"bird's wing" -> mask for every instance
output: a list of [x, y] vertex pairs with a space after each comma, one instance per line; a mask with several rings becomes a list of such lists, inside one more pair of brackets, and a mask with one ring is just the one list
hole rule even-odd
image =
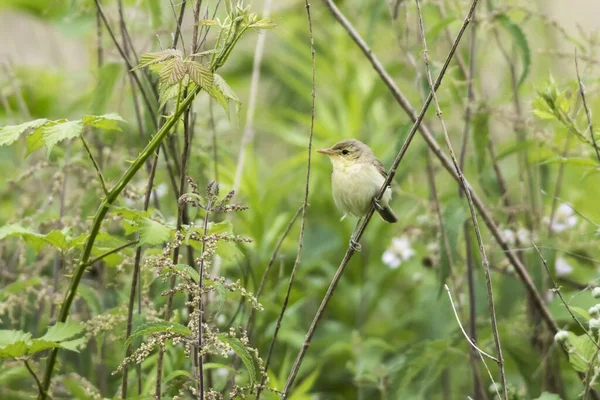
[[380, 160], [376, 158], [375, 158], [373, 162], [373, 164], [381, 175], [385, 178], [387, 178], [388, 175], [386, 170], [384, 166]]

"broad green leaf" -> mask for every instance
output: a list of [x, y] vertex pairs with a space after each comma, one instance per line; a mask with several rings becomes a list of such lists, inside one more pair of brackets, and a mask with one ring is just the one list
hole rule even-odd
[[51, 341], [48, 341], [40, 339], [33, 339], [30, 345], [28, 346], [27, 353], [32, 354], [34, 354], [41, 351], [53, 348], [60, 347], [59, 343]]
[[119, 114], [114, 113], [107, 114], [98, 116], [86, 115], [82, 117], [82, 120], [84, 125], [98, 128], [106, 130], [111, 130], [122, 131], [118, 124], [119, 122], [126, 123], [126, 122]]
[[140, 238], [139, 245], [159, 245], [169, 240], [171, 233], [171, 229], [161, 223], [156, 221], [149, 218], [143, 218], [140, 221], [139, 228]]
[[518, 87], [520, 87], [527, 77], [531, 63], [531, 54], [527, 39], [520, 27], [516, 24], [505, 14], [498, 14], [496, 17], [500, 24], [510, 35], [514, 44], [520, 55], [522, 63], [522, 71], [518, 83]]
[[173, 332], [185, 336], [191, 335], [191, 330], [183, 325], [173, 322], [167, 322], [161, 321], [159, 322], [155, 322], [142, 325], [137, 328], [125, 342], [125, 346], [128, 346], [135, 338], [140, 336], [162, 332]]
[[9, 224], [11, 225], [6, 225], [0, 228], [0, 240], [13, 236], [20, 236], [37, 252], [43, 245], [48, 244], [53, 246], [61, 250], [67, 250], [70, 246], [70, 237], [66, 236], [62, 231], [52, 231], [45, 235], [34, 232], [17, 224]]
[[20, 357], [26, 354], [28, 347], [31, 342], [31, 334], [18, 330], [0, 330], [0, 358]]
[[36, 119], [36, 120], [24, 123], [19, 125], [7, 126], [0, 128], [0, 146], [10, 145], [11, 144], [18, 139], [20, 135], [27, 131], [33, 129], [37, 129], [49, 121], [46, 119]]
[[79, 352], [79, 348], [87, 342], [87, 338], [84, 336], [82, 336], [78, 338], [60, 342], [59, 345], [62, 348], [72, 351]]
[[26, 139], [26, 150], [25, 157], [27, 157], [36, 150], [43, 147], [44, 145], [43, 131], [42, 131], [41, 127], [32, 132]]
[[241, 342], [239, 339], [228, 335], [229, 334], [218, 334], [217, 336], [220, 341], [229, 345], [242, 361], [248, 372], [250, 380], [250, 384], [252, 385], [257, 382], [257, 370], [254, 359], [248, 350]]
[[42, 137], [49, 154], [56, 144], [64, 140], [75, 138], [80, 136], [83, 131], [83, 122], [80, 120], [70, 121], [62, 120], [52, 124], [47, 124], [40, 128], [42, 131]]
[[85, 328], [84, 324], [76, 322], [57, 322], [56, 324], [50, 327], [45, 335], [40, 338], [41, 339], [49, 341], [58, 342], [64, 341], [78, 335], [82, 333]]

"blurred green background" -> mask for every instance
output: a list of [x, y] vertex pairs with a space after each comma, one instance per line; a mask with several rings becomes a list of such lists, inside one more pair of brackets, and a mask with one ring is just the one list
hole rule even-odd
[[[582, 334], [555, 294], [531, 241], [540, 246], [570, 305], [586, 310], [596, 303], [587, 287], [598, 282], [598, 165], [593, 148], [557, 118], [543, 114], [538, 94], [554, 90], [579, 131], [589, 136], [578, 90], [573, 57], [576, 48], [591, 114], [600, 107], [598, 71], [598, 1], [492, 1], [479, 3], [473, 85], [475, 96], [466, 152], [465, 174], [519, 254], [561, 327]], [[478, 346], [494, 355], [484, 276], [474, 236], [471, 231], [472, 254], [466, 255], [462, 223], [470, 218], [464, 198], [458, 196], [458, 186], [432, 155], [430, 161], [441, 209], [438, 217], [427, 173], [427, 145], [417, 134], [395, 177], [392, 206], [400, 221], [390, 226], [375, 216], [362, 239], [362, 251], [354, 256], [332, 299], [307, 354], [292, 399], [492, 399], [495, 395], [485, 368], [475, 359], [484, 393], [475, 394], [469, 348], [458, 327], [442, 284], [450, 286], [464, 326], [468, 327], [469, 301], [465, 259], [473, 257]], [[269, 10], [275, 29], [245, 35], [220, 73], [243, 101], [239, 115], [226, 113], [203, 93], [194, 102], [195, 129], [188, 174], [202, 186], [216, 178], [225, 192], [233, 187], [249, 104], [254, 103], [253, 137], [248, 146], [236, 200], [250, 210], [230, 215], [234, 233], [253, 239], [220, 262], [220, 274], [255, 292], [274, 247], [304, 198], [311, 99], [310, 43], [303, 1], [274, 1]], [[1, 0], [0, 11], [0, 126], [17, 124], [38, 118], [76, 119], [85, 114], [119, 113], [128, 123], [121, 132], [96, 131], [86, 134], [108, 181], [114, 183], [147, 142], [137, 129], [127, 69], [104, 27], [100, 39], [102, 59], [98, 57], [97, 18], [94, 1]], [[350, 136], [367, 143], [388, 169], [412, 125], [366, 59], [320, 1], [312, 1], [316, 61], [316, 113], [313, 148], [324, 148]], [[0, 226], [17, 222], [40, 233], [69, 226], [73, 237], [85, 233], [102, 194], [92, 167], [79, 141], [64, 141], [47, 154], [43, 150], [26, 157], [25, 140], [0, 148]], [[576, 399], [585, 390], [581, 381], [532, 308], [524, 288], [488, 231], [483, 227], [483, 239], [493, 273], [494, 295], [511, 397], [517, 399]], [[270, 365], [270, 386], [281, 389], [317, 308], [346, 249], [355, 220], [341, 220], [331, 195], [331, 164], [326, 157], [313, 152], [308, 210], [302, 260]], [[124, 356], [125, 310], [134, 250], [128, 249], [86, 273], [73, 318], [83, 321], [109, 319], [81, 353], [61, 354], [55, 398], [112, 398], [119, 393], [121, 376], [111, 374]], [[427, 92], [415, 4], [410, 1], [348, 0], [337, 2], [417, 110]], [[49, 245], [36, 252], [20, 239], [0, 240], [0, 286], [40, 278], [18, 290], [0, 291], [0, 328], [21, 329], [40, 337], [50, 320], [51, 303], [61, 301], [69, 276], [60, 277], [60, 293], [52, 294], [55, 251]], [[161, 0], [125, 0], [125, 19], [137, 54], [155, 51], [170, 44], [180, 3]], [[264, 358], [274, 331], [298, 247], [299, 220], [283, 243], [267, 281], [251, 340]], [[471, 2], [460, 0], [423, 1], [423, 14], [433, 74], [437, 74]], [[455, 152], [460, 153], [465, 122], [467, 79], [460, 65], [453, 61], [438, 95]], [[0, 399], [24, 399], [36, 394], [35, 384], [19, 362], [4, 359], [0, 364]], [[178, 206], [163, 157], [155, 181], [160, 215], [174, 225]], [[245, 325], [248, 309], [237, 297], [228, 297], [221, 312], [211, 311], [210, 322], [225, 331], [229, 325]], [[147, 175], [142, 168], [119, 204], [141, 209]], [[144, 307], [154, 313], [166, 303], [160, 289], [150, 285], [154, 271], [144, 270]], [[266, 35], [255, 100], [250, 98], [257, 36]], [[182, 348], [172, 347], [163, 375], [190, 368]], [[144, 362], [144, 394], [153, 393], [154, 358]], [[101, 1], [113, 28], [118, 33], [117, 2]], [[432, 106], [425, 119], [445, 150], [440, 126]], [[190, 3], [182, 28], [185, 49], [189, 49], [192, 19]], [[468, 68], [471, 27], [457, 53]], [[226, 370], [216, 369], [212, 378], [217, 391], [225, 385]], [[165, 387], [166, 398], [175, 396], [184, 383], [174, 380]], [[78, 257], [76, 253], [65, 255], [66, 276]], [[178, 299], [178, 319], [186, 320], [184, 298]], [[441, 217], [450, 249], [448, 257], [439, 223]], [[499, 381], [497, 365], [488, 361], [494, 380]], [[262, 15], [264, 3], [255, 1], [251, 9]], [[523, 79], [515, 94], [510, 68], [517, 79]], [[44, 362], [39, 357], [34, 364], [41, 375]], [[172, 139], [177, 150], [181, 145], [181, 135]], [[211, 32], [206, 42], [209, 49], [215, 38]], [[144, 254], [159, 254], [161, 249], [150, 249]], [[155, 132], [146, 123], [145, 136]], [[263, 398], [279, 398], [267, 392]]]

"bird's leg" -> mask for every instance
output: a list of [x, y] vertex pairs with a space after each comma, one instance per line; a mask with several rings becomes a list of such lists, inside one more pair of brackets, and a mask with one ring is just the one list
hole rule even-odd
[[375, 209], [379, 212], [383, 211], [384, 209], [384, 208], [379, 202], [376, 197], [373, 197], [372, 199], [372, 203]]
[[350, 240], [350, 246], [354, 251], [359, 252], [360, 252], [362, 248], [360, 244], [355, 240], [355, 236], [362, 220], [361, 216], [358, 220], [356, 225], [352, 233]]

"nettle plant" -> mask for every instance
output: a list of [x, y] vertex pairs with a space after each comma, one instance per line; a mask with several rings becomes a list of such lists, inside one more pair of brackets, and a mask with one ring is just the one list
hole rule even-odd
[[[146, 258], [142, 272], [154, 276], [150, 283], [140, 288], [149, 311], [143, 318], [134, 322], [136, 329], [129, 337], [121, 337], [127, 352], [116, 373], [125, 369], [130, 362], [140, 363], [158, 348], [160, 360], [168, 344], [181, 345], [191, 360], [193, 372], [179, 371], [191, 384], [176, 387], [182, 394], [204, 392], [205, 398], [220, 399], [226, 391], [227, 384], [218, 391], [204, 386], [203, 371], [213, 368], [219, 363], [203, 364], [204, 357], [211, 355], [211, 360], [229, 357], [235, 352], [247, 372], [236, 375], [239, 384], [229, 386], [229, 397], [243, 396], [255, 390], [264, 377], [264, 370], [258, 352], [250, 346], [245, 331], [233, 329], [221, 333], [214, 322], [227, 294], [234, 292], [242, 296], [256, 309], [262, 309], [258, 301], [237, 282], [231, 282], [210, 272], [214, 256], [250, 240], [233, 235], [231, 222], [210, 222], [210, 215], [240, 211], [246, 207], [230, 204], [233, 191], [220, 199], [217, 182], [209, 184], [203, 196], [190, 178], [191, 192], [180, 197], [181, 206], [199, 207], [205, 214], [200, 227], [192, 222], [175, 226], [167, 222], [157, 210], [138, 210], [124, 206], [128, 185], [170, 132], [175, 131], [182, 116], [188, 111], [197, 95], [203, 90], [220, 103], [228, 114], [231, 102], [239, 109], [240, 102], [233, 91], [216, 71], [225, 64], [236, 44], [248, 30], [269, 28], [273, 26], [268, 20], [261, 19], [240, 1], [226, 3], [228, 16], [223, 20], [203, 20], [199, 24], [220, 29], [213, 49], [185, 57], [176, 48], [142, 55], [137, 69], [148, 68], [158, 75], [158, 103], [162, 109], [170, 104], [170, 109], [158, 124], [159, 128], [122, 175], [113, 183], [106, 180], [101, 168], [85, 138], [93, 130], [98, 135], [107, 130], [120, 131], [123, 120], [118, 114], [86, 115], [76, 120], [55, 120], [39, 119], [22, 124], [0, 128], [0, 147], [24, 141], [27, 155], [45, 146], [49, 153], [53, 147], [70, 139], [79, 139], [99, 181], [101, 200], [89, 223], [76, 223], [56, 229], [35, 230], [26, 223], [13, 223], [0, 228], [0, 240], [10, 237], [21, 237], [28, 247], [37, 252], [45, 245], [55, 248], [63, 261], [62, 271], [70, 282], [62, 300], [56, 300], [58, 312], [49, 317], [49, 325], [41, 337], [22, 330], [0, 330], [0, 358], [10, 359], [22, 364], [35, 381], [40, 399], [52, 398], [51, 385], [56, 370], [58, 349], [79, 351], [93, 338], [99, 344], [101, 334], [127, 321], [127, 310], [123, 305], [102, 316], [98, 306], [86, 325], [76, 321], [80, 315], [71, 317], [72, 306], [76, 297], [90, 298], [81, 282], [84, 273], [99, 261], [118, 256], [131, 261], [126, 249], [131, 246], [162, 247], [158, 255]], [[158, 280], [169, 280], [172, 284], [163, 294], [168, 298], [166, 316], [163, 320], [147, 298], [149, 287]], [[26, 288], [40, 284], [39, 277], [25, 281], [16, 282], [2, 289], [0, 298], [9, 305]], [[172, 255], [183, 243], [202, 252], [194, 265], [178, 264]], [[40, 378], [30, 364], [40, 352], [47, 353], [44, 376]], [[172, 315], [173, 297], [182, 292], [187, 298], [186, 309]], [[62, 390], [73, 380], [68, 376], [61, 376]], [[206, 313], [204, 298], [212, 300], [210, 312]], [[159, 360], [157, 379], [160, 384], [162, 364]], [[174, 320], [188, 317], [186, 325]], [[80, 386], [90, 386], [81, 377]], [[117, 230], [114, 223], [115, 219], [122, 224]], [[165, 385], [173, 378], [164, 378]], [[145, 336], [147, 340], [140, 344], [140, 339]], [[135, 348], [129, 353], [130, 344]], [[160, 397], [160, 385], [156, 387]]]

